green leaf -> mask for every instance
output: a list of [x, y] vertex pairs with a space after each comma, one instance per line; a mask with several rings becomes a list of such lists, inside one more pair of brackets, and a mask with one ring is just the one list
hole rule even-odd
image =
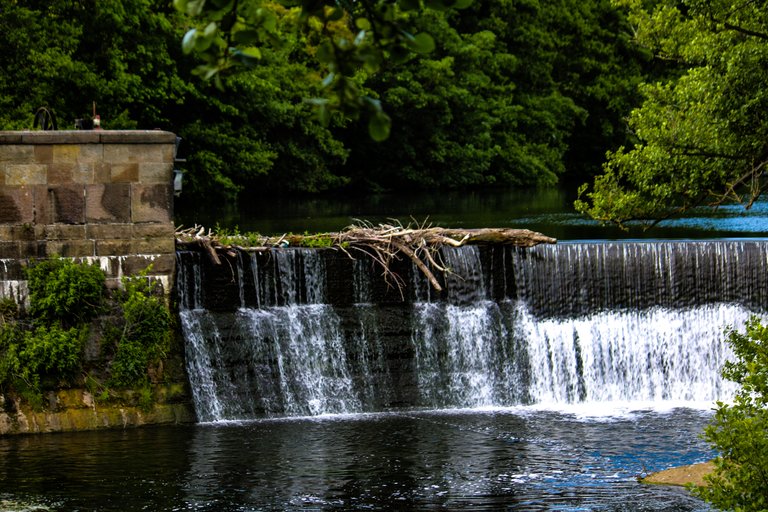
[[381, 142], [385, 140], [389, 137], [391, 125], [391, 118], [383, 112], [379, 111], [372, 115], [368, 123], [369, 134], [372, 139], [377, 142]]
[[180, 12], [184, 13], [188, 10], [187, 9], [188, 0], [173, 0], [173, 4], [175, 9]]
[[335, 53], [333, 45], [331, 41], [325, 40], [317, 49], [316, 58], [320, 63], [330, 65], [336, 62]]
[[368, 31], [372, 29], [370, 21], [366, 18], [362, 17], [355, 19], [355, 26], [362, 31]]
[[256, 47], [248, 47], [241, 49], [234, 49], [233, 56], [240, 62], [245, 65], [249, 67], [255, 66], [262, 57], [262, 54], [260, 49]]
[[435, 42], [431, 35], [425, 32], [422, 32], [408, 39], [408, 46], [414, 51], [418, 53], [426, 54], [432, 52], [435, 48]]
[[186, 13], [191, 16], [195, 17], [200, 15], [205, 4], [205, 0], [189, 0], [186, 2]]

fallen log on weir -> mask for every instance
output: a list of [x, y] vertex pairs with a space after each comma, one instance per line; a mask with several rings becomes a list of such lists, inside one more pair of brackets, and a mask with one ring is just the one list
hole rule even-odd
[[313, 234], [301, 234], [287, 233], [280, 236], [234, 235], [218, 235], [199, 226], [187, 229], [177, 228], [176, 233], [177, 246], [186, 247], [197, 247], [203, 250], [215, 264], [220, 264], [219, 252], [234, 254], [235, 249], [250, 251], [262, 251], [288, 247], [327, 248], [341, 250], [354, 259], [354, 253], [361, 253], [373, 259], [383, 269], [385, 278], [402, 290], [402, 279], [390, 270], [390, 263], [402, 255], [410, 259], [439, 292], [442, 288], [434, 273], [436, 271], [446, 273], [451, 271], [441, 262], [437, 252], [441, 246], [460, 247], [466, 245], [510, 245], [520, 247], [531, 247], [542, 243], [553, 244], [557, 240], [540, 233], [526, 229], [494, 228], [462, 229], [425, 226], [414, 227], [398, 225], [361, 223], [347, 227], [343, 231]]

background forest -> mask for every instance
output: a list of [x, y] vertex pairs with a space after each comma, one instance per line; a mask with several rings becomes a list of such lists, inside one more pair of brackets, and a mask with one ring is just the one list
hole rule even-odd
[[598, 173], [606, 152], [629, 141], [625, 118], [640, 101], [636, 87], [661, 71], [633, 41], [626, 13], [606, 0], [511, 0], [475, 1], [466, 10], [429, 10], [415, 20], [420, 29], [435, 35], [436, 48], [429, 54], [384, 67], [375, 75], [359, 70], [354, 78], [365, 93], [379, 99], [392, 121], [391, 137], [382, 142], [373, 142], [362, 122], [334, 111], [329, 123], [321, 124], [307, 99], [317, 96], [324, 72], [314, 57], [322, 37], [294, 20], [298, 11], [271, 5], [280, 16], [281, 43], [264, 49], [257, 67], [224, 78], [221, 89], [194, 76], [195, 57], [182, 54], [181, 43], [190, 21], [176, 11], [169, 0], [2, 0], [0, 10], [0, 129], [30, 129], [38, 106], [54, 110], [60, 129], [72, 129], [75, 118], [89, 118], [95, 101], [104, 129], [165, 129], [182, 136], [181, 156], [187, 158], [184, 201], [232, 201], [242, 193], [263, 194], [514, 186], [544, 186], [566, 181], [574, 187]]

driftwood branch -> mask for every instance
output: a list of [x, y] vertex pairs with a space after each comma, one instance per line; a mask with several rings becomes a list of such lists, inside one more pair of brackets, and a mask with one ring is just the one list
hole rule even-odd
[[425, 276], [437, 291], [442, 289], [434, 271], [447, 272], [435, 256], [441, 246], [460, 247], [466, 245], [510, 245], [520, 247], [530, 247], [544, 243], [556, 243], [555, 239], [536, 232], [524, 229], [496, 228], [462, 229], [421, 226], [416, 227], [384, 224], [376, 225], [360, 223], [337, 232], [314, 234], [284, 234], [278, 237], [259, 237], [257, 246], [253, 244], [253, 237], [248, 238], [244, 235], [226, 236], [217, 236], [197, 226], [187, 229], [178, 228], [176, 232], [177, 243], [183, 246], [198, 246], [207, 253], [214, 264], [221, 264], [217, 251], [229, 251], [234, 247], [250, 251], [261, 251], [284, 247], [336, 248], [342, 250], [351, 257], [350, 248], [366, 254], [381, 267], [388, 282], [396, 284], [402, 295], [403, 281], [391, 271], [391, 263], [401, 254], [410, 259]]

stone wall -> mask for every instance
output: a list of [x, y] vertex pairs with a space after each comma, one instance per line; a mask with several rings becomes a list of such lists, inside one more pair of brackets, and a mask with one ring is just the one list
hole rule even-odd
[[56, 255], [98, 263], [107, 274], [109, 286], [115, 286], [123, 274], [134, 274], [152, 265], [150, 274], [161, 281], [167, 294], [171, 289], [175, 263], [172, 178], [176, 141], [174, 133], [162, 131], [124, 131], [94, 130], [90, 131], [0, 131], [0, 296], [13, 296], [18, 302], [27, 299], [22, 267], [31, 259], [49, 257]]

